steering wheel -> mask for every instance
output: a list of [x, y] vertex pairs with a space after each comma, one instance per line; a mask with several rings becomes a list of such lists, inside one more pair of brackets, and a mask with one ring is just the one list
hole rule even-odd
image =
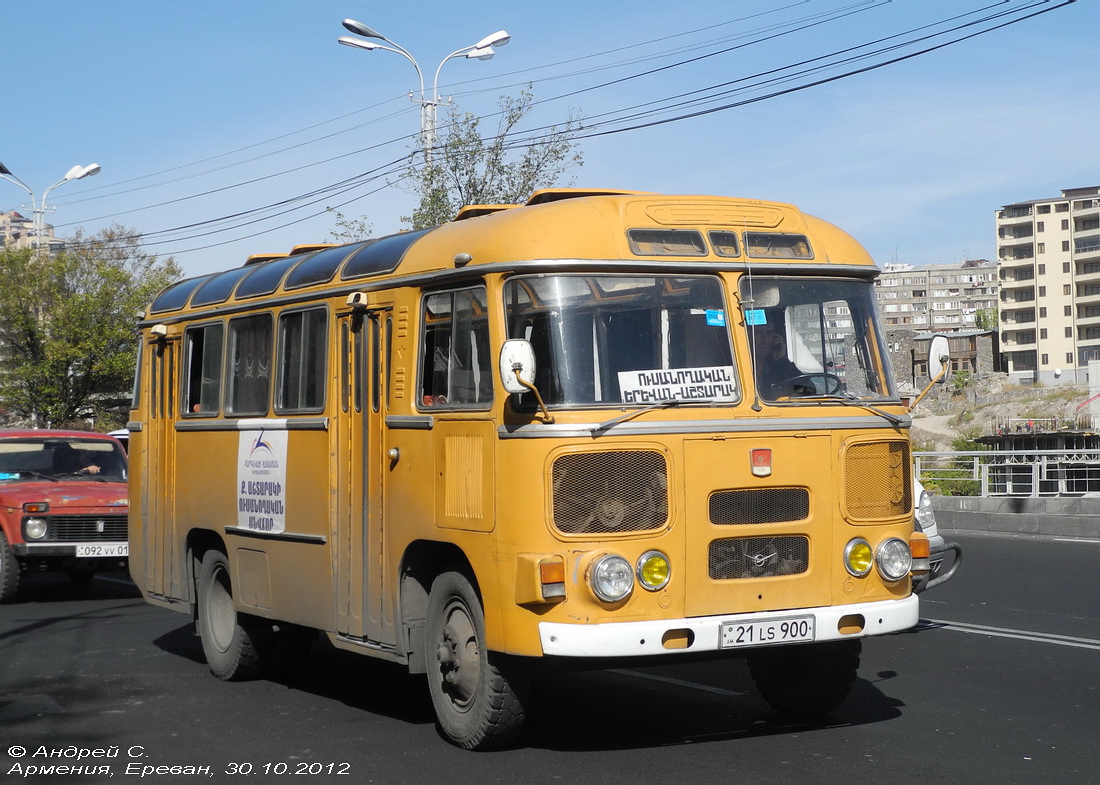
[[[844, 383], [837, 375], [827, 372], [801, 374], [784, 379], [775, 384], [771, 385], [771, 390], [788, 395], [832, 395], [842, 390]], [[820, 380], [820, 392], [818, 382]]]

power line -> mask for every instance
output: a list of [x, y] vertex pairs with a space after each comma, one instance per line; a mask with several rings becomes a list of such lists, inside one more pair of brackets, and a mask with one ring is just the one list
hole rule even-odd
[[[1004, 0], [891, 35], [746, 76], [584, 118], [584, 128], [570, 138], [579, 139], [607, 136], [682, 121], [767, 100], [878, 69], [927, 54], [1068, 6], [1076, 0], [1035, 0], [1007, 9], [1012, 0]], [[157, 246], [235, 230], [310, 207], [330, 197], [342, 195], [395, 173], [398, 162], [408, 162], [407, 155], [365, 172], [298, 195], [236, 213], [142, 235]], [[868, 0], [827, 13], [816, 14], [756, 31], [758, 37], [729, 46], [537, 101], [539, 105], [601, 90], [791, 34], [881, 6], [885, 0]], [[320, 164], [379, 149], [410, 138], [408, 134], [333, 157], [250, 180], [151, 205], [132, 212], [203, 197], [307, 169]], [[555, 125], [512, 132], [508, 149], [537, 146], [553, 133]], [[182, 253], [216, 247], [257, 235], [253, 234], [175, 252]], [[922, 48], [855, 68], [850, 66], [916, 46]], [[735, 96], [792, 83], [796, 84], [732, 101]], [[281, 228], [321, 215], [323, 210], [276, 227]], [[344, 202], [340, 207], [381, 190], [381, 186]], [[539, 83], [576, 76], [575, 72], [541, 79]], [[357, 113], [349, 113], [302, 130], [310, 130]], [[724, 23], [674, 35], [679, 36], [728, 24]], [[811, 78], [838, 68], [847, 70], [818, 78]], [[613, 51], [624, 51], [653, 42], [642, 42]], [[721, 39], [721, 43], [743, 38], [748, 33]], [[594, 73], [620, 64], [579, 72]], [[199, 163], [234, 154], [228, 153], [206, 159]], [[968, 31], [947, 41], [938, 39]], [[309, 141], [284, 149], [292, 149], [313, 143]], [[180, 235], [204, 227], [209, 230]], [[301, 132], [280, 135], [275, 141]], [[679, 112], [671, 116], [660, 117], [671, 111]], [[232, 152], [251, 149], [252, 144]]]

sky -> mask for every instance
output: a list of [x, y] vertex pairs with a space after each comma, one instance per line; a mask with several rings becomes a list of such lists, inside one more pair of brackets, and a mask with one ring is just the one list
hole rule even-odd
[[[1097, 33], [1100, 9], [1095, 0], [680, 0], [674, 3], [575, 0], [381, 3], [358, 0], [7, 0], [0, 5], [0, 64], [7, 88], [0, 109], [0, 161], [40, 199], [73, 165], [101, 164], [100, 174], [51, 189], [46, 218], [60, 237], [120, 225], [141, 233], [147, 252], [174, 257], [188, 277], [237, 266], [253, 253], [287, 252], [294, 244], [331, 241], [338, 214], [367, 221], [376, 236], [398, 231], [416, 202], [399, 177], [400, 163], [414, 152], [419, 122], [417, 71], [398, 53], [338, 46], [343, 18], [357, 19], [408, 51], [424, 73], [429, 97], [437, 68], [439, 93], [494, 132], [499, 99], [530, 84], [537, 102], [521, 127], [523, 139], [579, 114], [585, 126], [576, 142], [585, 164], [565, 175], [560, 185], [739, 197], [790, 202], [849, 231], [881, 265], [945, 263], [995, 257], [995, 211], [1007, 203], [1058, 196], [1062, 189], [1100, 185]], [[512, 36], [490, 61], [446, 57], [500, 29]], [[0, 209], [30, 213], [30, 195], [14, 184], [0, 179]]]

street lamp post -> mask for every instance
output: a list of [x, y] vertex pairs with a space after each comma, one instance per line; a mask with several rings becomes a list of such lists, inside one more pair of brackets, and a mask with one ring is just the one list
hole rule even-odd
[[63, 178], [48, 187], [44, 192], [40, 200], [36, 200], [36, 196], [31, 188], [16, 176], [4, 165], [0, 162], [0, 179], [4, 179], [17, 185], [25, 190], [30, 195], [35, 237], [35, 246], [38, 253], [42, 253], [42, 239], [45, 229], [44, 215], [47, 211], [46, 200], [50, 193], [59, 186], [69, 181], [81, 179], [98, 174], [101, 170], [101, 166], [95, 163], [85, 166], [75, 165], [69, 169]]
[[[430, 161], [431, 151], [435, 145], [436, 127], [436, 109], [442, 101], [438, 91], [438, 83], [440, 72], [444, 64], [451, 59], [461, 56], [467, 59], [489, 60], [495, 55], [495, 47], [505, 46], [510, 40], [510, 35], [502, 30], [487, 36], [474, 44], [460, 48], [443, 58], [435, 72], [431, 95], [426, 95], [424, 76], [419, 64], [409, 51], [366, 25], [351, 19], [345, 19], [342, 23], [345, 29], [360, 37], [342, 36], [337, 40], [340, 44], [369, 51], [377, 49], [394, 52], [404, 57], [411, 62], [417, 72], [419, 83], [419, 98], [415, 98], [410, 91], [410, 98], [421, 105], [421, 117], [420, 124], [421, 144], [426, 160]], [[370, 41], [363, 38], [385, 41], [389, 46]]]

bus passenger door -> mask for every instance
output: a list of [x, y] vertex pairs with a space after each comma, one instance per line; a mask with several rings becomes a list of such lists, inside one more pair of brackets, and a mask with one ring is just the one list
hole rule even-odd
[[141, 518], [145, 592], [165, 597], [183, 598], [189, 595], [183, 584], [180, 566], [176, 561], [174, 506], [175, 377], [178, 371], [178, 340], [169, 339], [156, 342], [149, 353], [151, 366], [148, 408], [150, 416], [144, 428], [143, 438]]
[[385, 647], [395, 642], [394, 625], [385, 620], [383, 590], [388, 585], [384, 573], [382, 511], [382, 480], [385, 457], [383, 439], [385, 358], [382, 349], [382, 332], [386, 310], [349, 313], [340, 320], [340, 342], [342, 358], [341, 403], [338, 413], [337, 448], [339, 495], [336, 540], [336, 591], [339, 633]]

